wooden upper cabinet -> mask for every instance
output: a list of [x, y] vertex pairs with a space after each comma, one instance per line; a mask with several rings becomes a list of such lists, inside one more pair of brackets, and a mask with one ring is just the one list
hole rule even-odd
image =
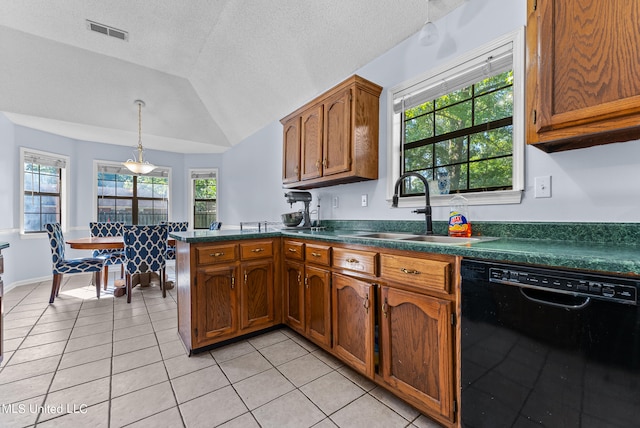
[[295, 117], [283, 124], [283, 132], [284, 136], [283, 141], [283, 183], [299, 182], [300, 178], [300, 117]]
[[323, 136], [323, 114], [322, 105], [312, 107], [303, 113], [301, 117], [301, 139], [299, 143], [301, 149], [302, 163], [301, 180], [307, 180], [317, 178], [322, 176]]
[[602, 1], [567, 0], [528, 0], [527, 45], [527, 141], [548, 152], [560, 151], [640, 138], [640, 43], [638, 24], [640, 20], [640, 3], [636, 0]]
[[323, 169], [323, 175], [327, 176], [349, 171], [351, 163], [351, 135], [350, 131], [351, 109], [351, 90], [350, 88], [335, 95], [327, 100], [324, 105], [325, 118], [324, 123], [324, 132], [323, 159], [322, 163]]
[[[285, 188], [307, 189], [366, 180], [378, 179], [379, 111], [379, 96], [383, 88], [358, 76], [354, 75], [327, 92], [321, 95], [281, 120], [284, 134], [283, 157], [283, 184]], [[293, 181], [294, 174], [291, 166], [295, 151], [292, 147], [294, 134], [292, 125], [299, 122], [300, 172], [299, 181]]]

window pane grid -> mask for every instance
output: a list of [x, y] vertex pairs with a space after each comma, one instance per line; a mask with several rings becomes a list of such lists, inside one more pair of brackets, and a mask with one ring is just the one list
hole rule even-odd
[[145, 225], [156, 224], [168, 220], [168, 177], [138, 176], [125, 174], [98, 172], [98, 221], [107, 222], [123, 222], [127, 224]]
[[36, 163], [24, 161], [24, 209], [23, 213], [25, 233], [38, 233], [44, 231], [44, 225], [48, 223], [61, 223], [61, 188], [62, 170], [58, 167], [44, 165], [40, 165]]
[[[423, 104], [406, 110], [403, 116], [402, 172], [418, 172], [430, 180], [438, 180], [445, 176], [450, 192], [473, 192], [478, 191], [512, 189], [513, 71], [508, 71], [465, 88], [455, 91]], [[419, 180], [407, 180], [402, 187], [402, 196], [424, 194], [424, 187]]]
[[193, 182], [194, 198], [193, 202], [194, 206], [194, 220], [193, 218], [194, 229], [208, 229], [211, 223], [217, 220], [217, 178], [194, 178]]

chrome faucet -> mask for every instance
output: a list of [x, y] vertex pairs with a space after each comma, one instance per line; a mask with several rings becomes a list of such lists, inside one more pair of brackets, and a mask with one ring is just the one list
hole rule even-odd
[[425, 218], [426, 228], [425, 235], [433, 235], [432, 216], [432, 212], [430, 204], [430, 198], [428, 181], [424, 176], [415, 172], [408, 172], [403, 174], [402, 174], [396, 182], [394, 188], [394, 194], [392, 200], [392, 207], [398, 207], [398, 197], [400, 185], [405, 178], [410, 177], [415, 177], [420, 179], [424, 183], [425, 193], [425, 208], [412, 211], [414, 213], [425, 214]]

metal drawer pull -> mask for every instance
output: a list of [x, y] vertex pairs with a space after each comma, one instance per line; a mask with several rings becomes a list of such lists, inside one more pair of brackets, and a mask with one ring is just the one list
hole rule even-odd
[[314, 252], [313, 252], [310, 254], [314, 257], [321, 257], [322, 255], [322, 254]]
[[297, 249], [292, 248], [288, 248], [288, 251], [292, 253], [296, 253], [297, 251]]
[[407, 274], [411, 274], [418, 275], [422, 272], [415, 270], [409, 270], [405, 268], [401, 268], [400, 270], [404, 273]]
[[264, 251], [264, 248], [258, 248], [250, 250], [255, 253], [258, 253]]
[[226, 253], [222, 252], [215, 252], [217, 253], [213, 253], [208, 256], [212, 257], [219, 257], [224, 255]]
[[351, 259], [347, 259], [346, 262], [349, 263], [359, 263], [359, 261], [358, 260], [354, 258], [349, 258]]

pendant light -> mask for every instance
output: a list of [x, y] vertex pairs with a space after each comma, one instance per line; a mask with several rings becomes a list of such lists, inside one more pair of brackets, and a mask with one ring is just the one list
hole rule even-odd
[[431, 0], [427, 0], [427, 19], [420, 32], [419, 36], [419, 40], [421, 45], [426, 46], [433, 45], [438, 39], [438, 30], [435, 24], [430, 21], [429, 16], [429, 1]]
[[137, 100], [133, 103], [138, 105], [138, 135], [139, 135], [137, 148], [138, 154], [137, 160], [130, 159], [123, 163], [124, 166], [132, 172], [136, 174], [146, 174], [150, 172], [156, 168], [156, 166], [148, 162], [144, 161], [143, 156], [144, 149], [142, 145], [141, 128], [141, 110], [145, 105], [144, 101], [140, 100]]

